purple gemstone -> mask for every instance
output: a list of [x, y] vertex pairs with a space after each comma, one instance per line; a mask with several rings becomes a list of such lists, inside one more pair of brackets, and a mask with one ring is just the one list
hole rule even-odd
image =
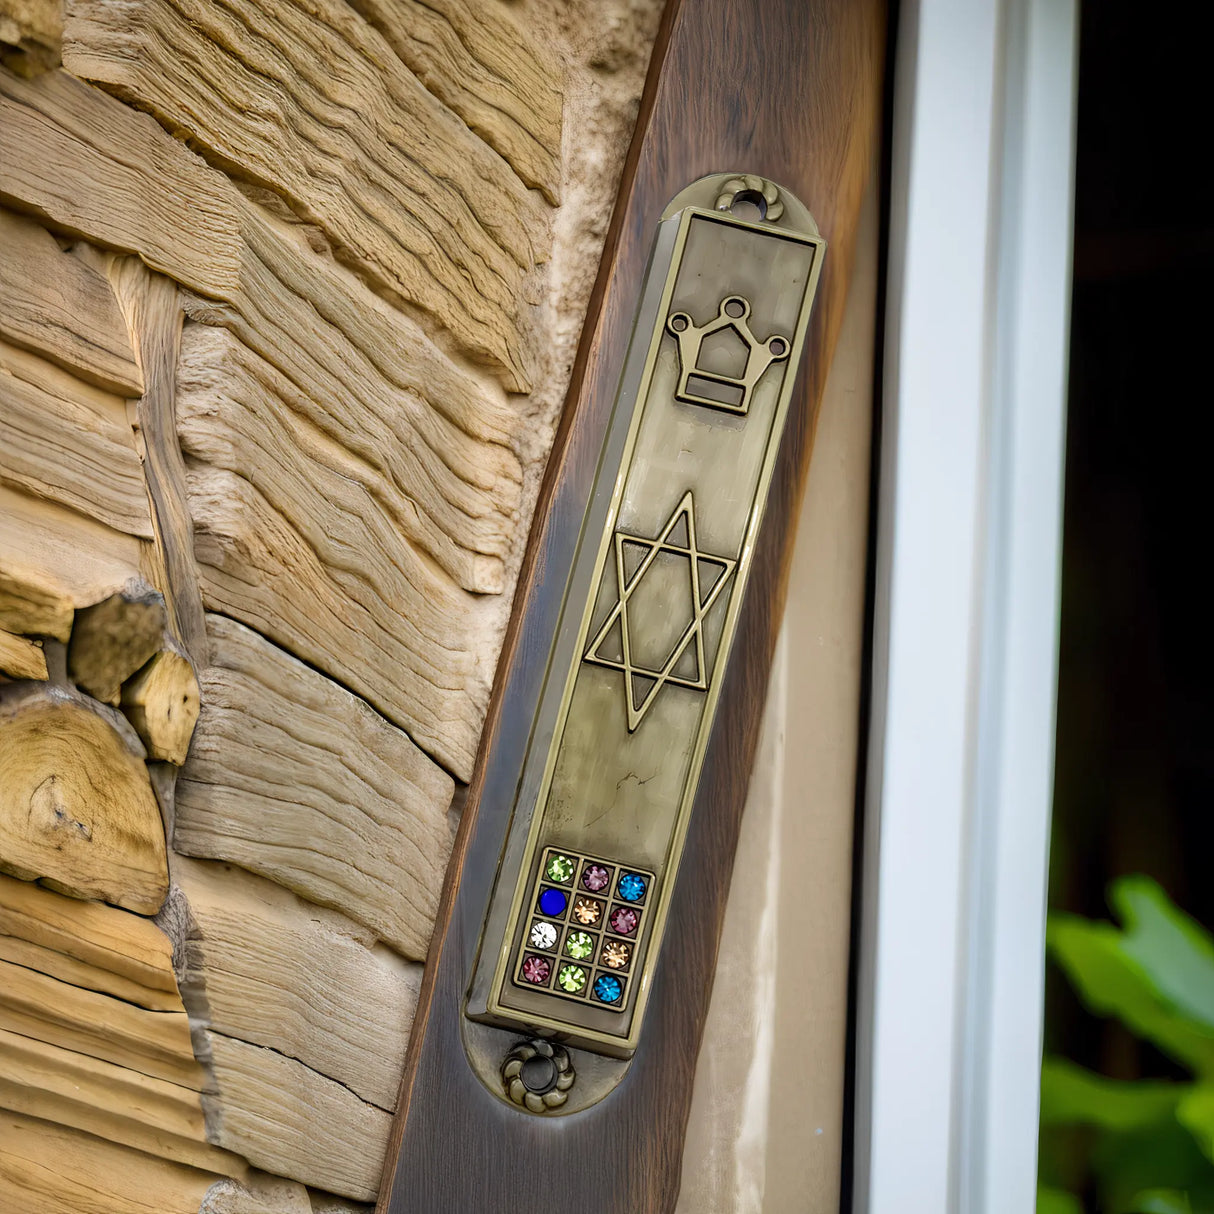
[[610, 878], [610, 871], [601, 865], [591, 864], [586, 867], [583, 873], [582, 882], [585, 887], [592, 892], [599, 892], [609, 884]]
[[524, 960], [521, 969], [522, 977], [529, 983], [541, 985], [545, 984], [548, 980], [551, 970], [550, 962], [544, 958], [533, 955], [527, 955]]
[[628, 907], [618, 906], [612, 911], [609, 920], [612, 931], [623, 936], [631, 935], [636, 929], [638, 922], [638, 915], [636, 911]]

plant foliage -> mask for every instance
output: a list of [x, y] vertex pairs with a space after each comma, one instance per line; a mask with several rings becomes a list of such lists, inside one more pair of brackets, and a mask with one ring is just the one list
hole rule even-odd
[[1082, 1214], [1084, 1203], [1068, 1187], [1068, 1155], [1085, 1151], [1100, 1214], [1214, 1214], [1214, 938], [1175, 906], [1155, 882], [1143, 876], [1128, 876], [1113, 882], [1108, 899], [1121, 925], [1090, 921], [1074, 915], [1051, 914], [1046, 945], [1088, 1009], [1098, 1016], [1113, 1017], [1193, 1074], [1189, 1081], [1115, 1080], [1091, 1072], [1063, 1058], [1048, 1057], [1043, 1061], [1041, 1114], [1042, 1164], [1037, 1214]]

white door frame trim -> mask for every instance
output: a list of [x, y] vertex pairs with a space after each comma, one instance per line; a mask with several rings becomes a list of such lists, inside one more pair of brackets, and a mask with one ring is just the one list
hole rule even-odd
[[1052, 781], [1073, 180], [1077, 29], [1075, 0], [910, 0], [902, 5], [896, 63], [871, 715], [865, 814], [857, 1018], [855, 1214], [1031, 1214], [1035, 1201], [1046, 877]]

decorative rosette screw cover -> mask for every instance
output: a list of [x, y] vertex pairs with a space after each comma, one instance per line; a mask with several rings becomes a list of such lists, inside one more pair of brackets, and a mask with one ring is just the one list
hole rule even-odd
[[558, 1108], [565, 1103], [576, 1077], [568, 1052], [562, 1047], [540, 1038], [517, 1043], [503, 1059], [501, 1071], [506, 1093], [512, 1102], [534, 1113], [544, 1113]]

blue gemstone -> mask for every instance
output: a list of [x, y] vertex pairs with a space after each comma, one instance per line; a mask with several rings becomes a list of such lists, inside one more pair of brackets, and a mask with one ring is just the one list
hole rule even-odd
[[622, 984], [620, 980], [610, 975], [602, 975], [596, 979], [593, 988], [596, 998], [605, 1003], [615, 1003], [620, 999], [622, 992]]
[[637, 873], [626, 873], [620, 877], [618, 885], [618, 895], [627, 902], [638, 902], [644, 897], [646, 890], [646, 880]]
[[564, 913], [567, 903], [567, 897], [561, 890], [553, 888], [545, 888], [541, 894], [539, 900], [539, 909], [545, 915], [551, 917], [557, 917]]

